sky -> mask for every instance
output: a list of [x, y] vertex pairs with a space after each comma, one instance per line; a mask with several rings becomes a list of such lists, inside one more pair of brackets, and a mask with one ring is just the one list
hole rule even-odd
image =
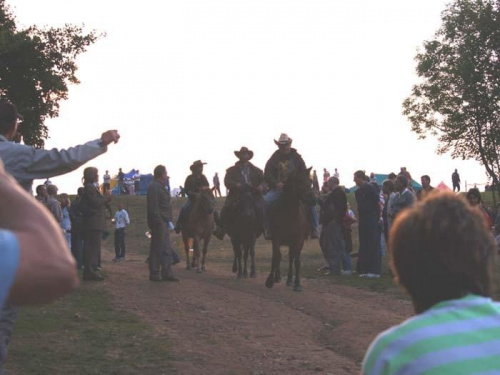
[[[79, 84], [70, 87], [68, 100], [61, 103], [60, 117], [46, 121], [50, 133], [45, 148], [65, 148], [99, 138], [103, 131], [116, 128], [121, 134], [119, 144], [109, 146], [108, 152], [84, 165], [99, 167], [101, 177], [106, 169], [114, 176], [120, 166], [125, 172], [133, 168], [150, 174], [158, 163], [166, 165], [173, 187], [183, 184], [193, 160], [206, 161], [205, 173], [210, 181], [216, 171], [223, 178], [226, 169], [238, 161], [233, 153], [244, 145], [254, 151], [253, 163], [262, 169], [276, 147], [273, 141], [286, 132], [293, 140], [293, 145], [320, 177], [324, 167], [331, 172], [337, 167], [342, 185], [353, 186], [352, 175], [358, 169], [378, 173], [398, 172], [405, 165], [415, 180], [427, 173], [435, 186], [442, 180], [451, 187], [451, 174], [457, 167], [463, 184], [487, 183], [484, 169], [478, 162], [457, 160], [436, 154], [437, 141], [431, 137], [420, 141], [402, 112], [402, 103], [418, 80], [414, 58], [423, 41], [431, 39], [441, 24], [440, 16], [448, 0], [358, 0], [354, 1], [274, 0], [184, 0], [180, 1], [158, 0], [129, 1], [93, 0], [8, 0], [20, 28], [36, 25], [61, 26], [67, 23], [85, 24], [85, 29], [107, 33], [77, 59]], [[80, 185], [83, 167], [75, 172], [50, 179], [61, 191], [73, 194]]]

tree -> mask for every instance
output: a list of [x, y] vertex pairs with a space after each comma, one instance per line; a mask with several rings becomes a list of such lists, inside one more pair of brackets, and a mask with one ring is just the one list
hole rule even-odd
[[25, 30], [17, 30], [14, 17], [4, 0], [0, 0], [0, 100], [8, 100], [15, 104], [25, 118], [19, 127], [25, 143], [37, 147], [44, 147], [44, 141], [48, 136], [48, 129], [45, 123], [46, 118], [58, 117], [60, 101], [68, 98], [68, 85], [80, 83], [76, 76], [77, 66], [75, 61], [78, 55], [86, 51], [87, 47], [96, 41], [103, 34], [98, 34], [93, 30], [86, 35], [83, 31], [83, 26], [66, 25], [61, 28], [40, 28], [32, 26]]
[[417, 63], [416, 72], [422, 81], [413, 87], [411, 95], [403, 103], [403, 113], [411, 121], [412, 129], [422, 139], [428, 134], [437, 136], [439, 141], [438, 155], [451, 151], [452, 158], [474, 159], [480, 162], [495, 185], [499, 185], [500, 160], [500, 0], [454, 0], [442, 14], [442, 25], [435, 35], [434, 40], [424, 42], [424, 52], [417, 54], [415, 59]]

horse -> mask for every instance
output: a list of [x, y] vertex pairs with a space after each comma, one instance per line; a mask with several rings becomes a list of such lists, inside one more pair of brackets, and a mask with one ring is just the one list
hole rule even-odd
[[[286, 285], [290, 286], [294, 285], [293, 291], [301, 291], [302, 287], [300, 281], [300, 268], [301, 264], [300, 257], [304, 242], [308, 237], [311, 230], [306, 209], [309, 209], [310, 204], [316, 201], [316, 197], [312, 188], [310, 178], [310, 172], [311, 168], [302, 171], [298, 170], [293, 171], [284, 184], [282, 193], [279, 199], [270, 207], [269, 214], [269, 221], [272, 237], [272, 247], [273, 249], [271, 267], [271, 271], [265, 282], [266, 288], [272, 288], [274, 284], [281, 281], [280, 268], [281, 256], [280, 247], [286, 244], [289, 248], [289, 267]], [[293, 265], [295, 265], [295, 279], [293, 283]]]
[[[234, 254], [234, 260], [232, 269], [233, 273], [237, 273], [237, 278], [248, 278], [247, 265], [249, 254], [251, 258], [251, 266], [250, 277], [256, 278], [255, 259], [255, 242], [262, 232], [262, 206], [261, 202], [257, 202], [250, 186], [244, 185], [238, 190], [238, 197], [232, 204], [227, 207], [227, 215], [228, 219], [224, 220], [227, 234], [230, 236]], [[242, 257], [244, 264], [242, 268]]]
[[[214, 199], [212, 190], [208, 189], [191, 195], [193, 200], [193, 205], [184, 222], [181, 228], [182, 237], [186, 254], [186, 268], [189, 270], [195, 267], [197, 273], [206, 272], [205, 263], [208, 247], [214, 227], [214, 219], [213, 215], [214, 209]], [[200, 243], [203, 239], [203, 247], [200, 268]], [[189, 254], [193, 250], [193, 256], [191, 264]]]

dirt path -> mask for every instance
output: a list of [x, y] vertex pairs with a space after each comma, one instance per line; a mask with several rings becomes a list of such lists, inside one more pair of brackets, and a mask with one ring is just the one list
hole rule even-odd
[[104, 282], [105, 287], [115, 296], [117, 307], [132, 311], [154, 327], [160, 335], [165, 335], [172, 343], [173, 358], [172, 364], [177, 374], [359, 374], [360, 363], [369, 343], [378, 333], [412, 314], [410, 303], [350, 287], [334, 285], [325, 280], [303, 280], [304, 291], [300, 293], [294, 292], [282, 283], [270, 290], [264, 287], [265, 275], [261, 274], [255, 279], [236, 280], [228, 266], [223, 269], [212, 264], [207, 264], [207, 273], [201, 274], [184, 270], [182, 263], [174, 268], [182, 283], [155, 283], [148, 281], [148, 271], [143, 257], [131, 255], [126, 262], [105, 264], [110, 280]]

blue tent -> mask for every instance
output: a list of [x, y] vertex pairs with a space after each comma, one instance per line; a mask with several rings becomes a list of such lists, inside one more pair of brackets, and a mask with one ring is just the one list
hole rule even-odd
[[[146, 195], [148, 186], [153, 179], [153, 174], [140, 174], [140, 180], [139, 195]], [[127, 186], [133, 183], [133, 178], [137, 172], [134, 168], [132, 170], [124, 174], [124, 185]], [[112, 194], [117, 195], [119, 194], [118, 187], [118, 179], [117, 175], [112, 177]]]

